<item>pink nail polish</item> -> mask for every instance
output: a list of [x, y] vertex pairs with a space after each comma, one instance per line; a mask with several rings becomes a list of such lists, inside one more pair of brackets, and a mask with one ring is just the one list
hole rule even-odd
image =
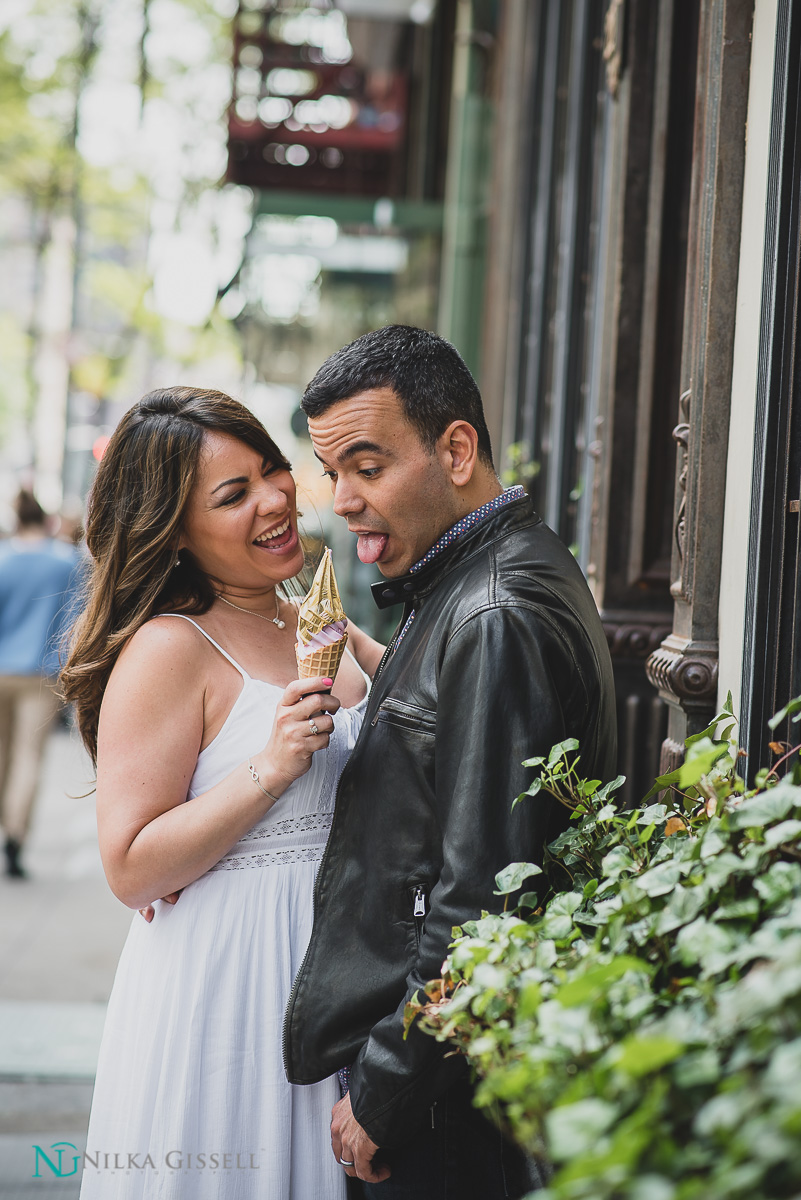
[[333, 680], [329, 678], [325, 678], [323, 681], [325, 685], [332, 686], [333, 684]]

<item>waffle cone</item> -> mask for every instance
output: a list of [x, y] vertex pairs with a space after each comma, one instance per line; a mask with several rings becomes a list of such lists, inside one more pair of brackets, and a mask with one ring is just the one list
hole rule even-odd
[[334, 680], [340, 664], [348, 639], [348, 634], [346, 633], [337, 642], [320, 648], [304, 658], [297, 657], [298, 673], [299, 679], [321, 676]]

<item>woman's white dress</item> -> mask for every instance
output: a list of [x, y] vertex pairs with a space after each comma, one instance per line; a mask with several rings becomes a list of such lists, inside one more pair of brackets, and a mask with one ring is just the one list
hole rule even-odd
[[[305, 1088], [287, 1084], [282, 1065], [282, 1027], [285, 1008], [311, 934], [314, 879], [330, 828], [338, 779], [355, 741], [363, 716], [365, 702], [336, 713], [329, 747], [314, 754], [310, 771], [290, 786], [267, 814], [217, 865], [185, 889], [175, 906], [157, 900], [155, 918], [149, 924], [137, 913], [122, 953], [108, 1007], [90, 1119], [80, 1200], [344, 1200], [346, 1176], [333, 1157], [329, 1137], [330, 1111], [341, 1095], [335, 1077]], [[196, 626], [243, 676], [242, 690], [218, 736], [200, 753], [187, 799], [203, 794], [266, 744], [282, 688], [250, 677], [200, 626]]]

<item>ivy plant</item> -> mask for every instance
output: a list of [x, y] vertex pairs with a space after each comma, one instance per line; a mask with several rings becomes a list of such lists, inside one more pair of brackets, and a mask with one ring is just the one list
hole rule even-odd
[[[737, 770], [740, 758], [730, 697], [709, 728], [687, 741], [684, 765], [658, 780], [640, 808], [623, 813], [614, 801], [623, 779], [604, 782], [581, 777], [579, 745], [572, 739], [555, 746], [547, 757], [527, 760], [539, 773], [530, 788], [513, 803], [535, 803], [546, 792], [570, 809], [569, 828], [550, 845], [543, 870], [553, 884], [540, 908], [537, 894], [520, 891], [538, 865], [513, 863], [497, 876], [497, 894], [504, 897], [504, 912], [482, 915], [458, 929], [441, 974], [407, 1008], [407, 1022], [419, 1021], [425, 1030], [466, 1056], [478, 1076], [477, 1100], [539, 1164], [550, 1180], [538, 1200], [772, 1200], [801, 1196], [801, 797], [797, 747], [772, 743], [779, 760], [749, 791]], [[775, 718], [801, 720], [801, 699]]]

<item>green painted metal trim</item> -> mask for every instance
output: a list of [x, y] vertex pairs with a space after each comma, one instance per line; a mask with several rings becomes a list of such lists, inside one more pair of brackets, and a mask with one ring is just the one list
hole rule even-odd
[[480, 36], [495, 30], [497, 11], [491, 0], [458, 0], [446, 189], [438, 330], [457, 347], [474, 376], [480, 378], [488, 224], [488, 198], [491, 185], [492, 141], [495, 107], [489, 95], [489, 71], [488, 51]]
[[[410, 231], [440, 233], [442, 228], [444, 208], [443, 203], [432, 201], [394, 200], [377, 200], [368, 197], [328, 195], [311, 192], [297, 192], [273, 190], [259, 190], [257, 194], [256, 213], [268, 215], [313, 216], [329, 217], [343, 224], [370, 224]], [[387, 211], [379, 211], [379, 219], [375, 220], [377, 204]], [[388, 205], [393, 207], [388, 221]]]

